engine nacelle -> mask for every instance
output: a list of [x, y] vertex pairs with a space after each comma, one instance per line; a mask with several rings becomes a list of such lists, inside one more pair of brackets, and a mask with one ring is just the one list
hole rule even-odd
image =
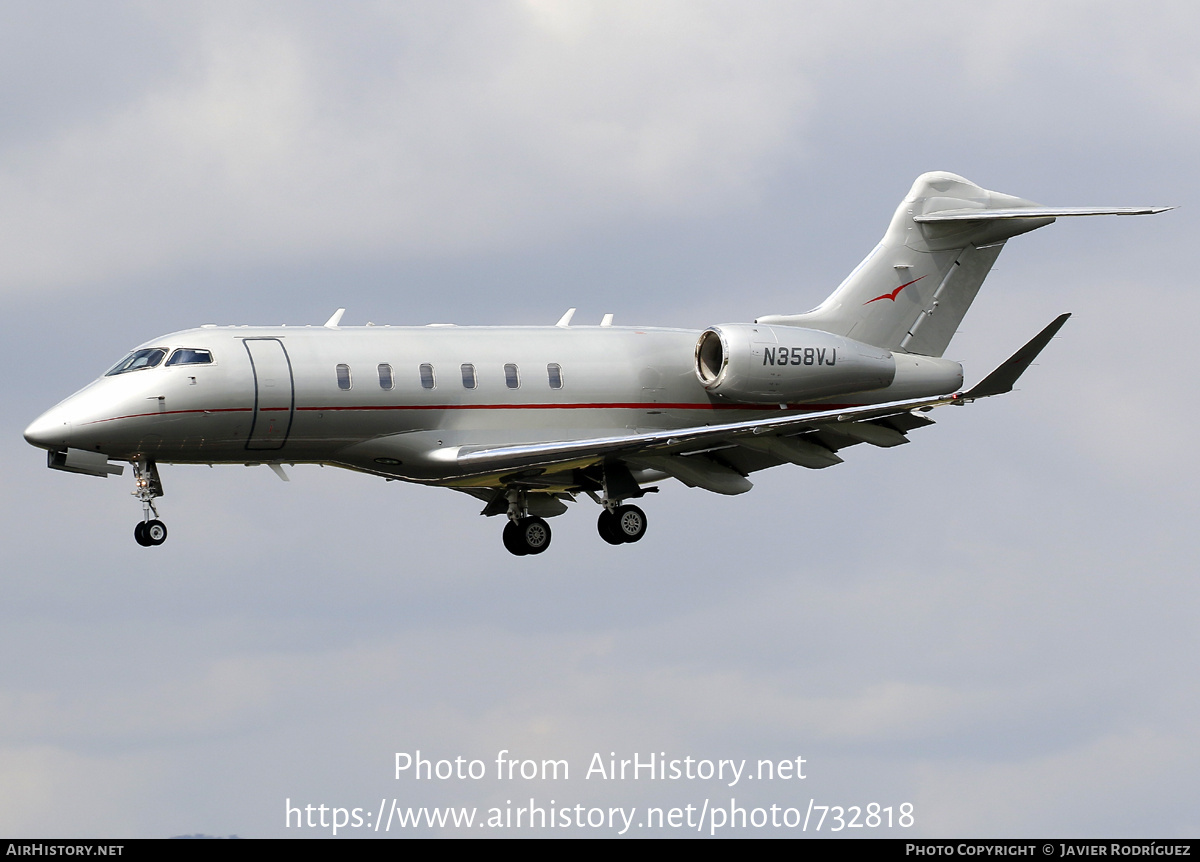
[[695, 371], [708, 393], [737, 402], [752, 403], [795, 403], [888, 387], [896, 376], [896, 362], [890, 351], [821, 331], [788, 326], [771, 326], [756, 324], [728, 324], [709, 328], [701, 335], [695, 349]]

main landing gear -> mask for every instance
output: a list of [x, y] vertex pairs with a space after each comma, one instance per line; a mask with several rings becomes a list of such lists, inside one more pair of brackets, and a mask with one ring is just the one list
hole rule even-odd
[[541, 517], [529, 515], [527, 495], [525, 491], [511, 488], [507, 493], [508, 505], [508, 522], [505, 526], [502, 537], [505, 548], [511, 553], [517, 556], [534, 555], [544, 552], [550, 545], [552, 534], [549, 524]]
[[614, 545], [637, 542], [644, 536], [647, 528], [647, 519], [643, 510], [633, 505], [622, 505], [610, 507], [606, 505], [598, 518], [597, 528], [600, 535], [607, 543]]
[[[519, 556], [540, 554], [549, 547], [552, 535], [550, 526], [544, 518], [529, 514], [529, 499], [526, 490], [512, 488], [506, 492], [508, 520], [502, 534], [504, 547], [512, 554]], [[645, 534], [647, 527], [647, 515], [638, 505], [622, 504], [621, 498], [604, 496], [603, 500], [589, 489], [588, 494], [603, 507], [596, 526], [603, 540], [613, 545], [638, 542]], [[635, 485], [632, 490], [639, 496], [645, 493]], [[484, 514], [500, 514], [495, 508]], [[492, 505], [499, 507], [501, 500], [495, 500]], [[543, 513], [552, 514], [551, 510], [543, 508]]]
[[527, 516], [514, 521], [510, 520], [506, 525], [503, 532], [503, 544], [510, 553], [519, 556], [540, 554], [549, 547], [551, 539], [551, 530], [549, 525], [544, 519], [534, 516]]
[[134, 537], [138, 544], [144, 547], [158, 546], [164, 543], [167, 536], [167, 529], [164, 523], [158, 519], [158, 513], [154, 503], [155, 498], [163, 495], [162, 485], [155, 462], [150, 460], [132, 461], [135, 479], [135, 489], [132, 493], [143, 505], [143, 520], [135, 526]]
[[637, 542], [644, 536], [647, 528], [647, 518], [645, 512], [637, 506], [623, 503], [625, 499], [642, 497], [647, 493], [657, 491], [657, 487], [642, 488], [626, 466], [618, 461], [605, 461], [599, 477], [585, 474], [584, 478], [598, 479], [603, 496], [598, 496], [592, 489], [586, 492], [603, 507], [597, 522], [598, 533], [605, 542], [614, 545]]

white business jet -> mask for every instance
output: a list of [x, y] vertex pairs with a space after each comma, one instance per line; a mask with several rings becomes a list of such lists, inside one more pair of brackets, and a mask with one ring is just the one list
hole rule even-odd
[[1150, 214], [1170, 207], [1058, 208], [988, 191], [953, 173], [922, 174], [899, 206], [882, 240], [821, 306], [804, 314], [772, 315], [698, 331], [613, 326], [610, 314], [597, 326], [572, 326], [572, 308], [552, 327], [342, 327], [340, 309], [321, 327], [206, 326], [162, 336], [137, 347], [102, 376], [36, 419], [24, 432], [29, 443], [47, 450], [50, 468], [95, 476], [120, 475], [130, 461], [143, 514], [134, 538], [145, 547], [161, 545], [168, 535], [154, 501], [163, 494], [159, 463], [267, 465], [286, 480], [283, 464], [325, 463], [382, 477], [456, 489], [484, 501], [483, 515], [505, 515], [504, 546], [515, 555], [540, 554], [552, 541], [548, 518], [564, 513], [568, 503], [585, 494], [601, 506], [597, 531], [610, 544], [638, 542], [646, 532], [646, 513], [633, 503], [668, 478], [721, 494], [744, 494], [755, 471], [784, 464], [819, 470], [842, 462], [841, 451], [856, 444], [890, 447], [907, 442], [907, 432], [931, 424], [930, 410], [1007, 392], [1070, 315], [1061, 315], [975, 387], [962, 392], [962, 367], [942, 355], [1006, 241], [1064, 216]]

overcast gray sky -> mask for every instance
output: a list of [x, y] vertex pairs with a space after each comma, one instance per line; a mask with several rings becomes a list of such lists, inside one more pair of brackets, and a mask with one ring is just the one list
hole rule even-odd
[[[80, 4], [9, 2], [0, 7], [0, 283], [6, 368], [0, 536], [0, 834], [57, 836], [328, 835], [285, 827], [285, 802], [332, 806], [525, 804], [609, 806], [913, 804], [916, 824], [885, 836], [1196, 836], [1200, 775], [1196, 551], [1195, 261], [1200, 13], [1189, 3], [787, 3], [621, 2]], [[542, 557], [512, 558], [473, 498], [316, 467], [295, 467], [288, 485], [264, 468], [164, 467], [169, 542], [149, 551], [133, 543], [132, 481], [54, 473], [20, 435], [28, 422], [147, 338], [203, 323], [318, 324], [343, 305], [346, 323], [547, 323], [578, 305], [577, 320], [698, 327], [815, 306], [870, 249], [917, 174], [946, 169], [997, 190], [1053, 205], [1182, 204], [1165, 216], [1064, 221], [1010, 243], [948, 352], [975, 381], [1063, 310], [1076, 314], [1012, 395], [949, 411], [899, 450], [855, 447], [835, 470], [778, 469], [755, 475], [755, 491], [732, 499], [670, 483], [646, 502], [651, 531], [639, 545], [610, 548], [595, 535], [595, 506], [585, 501], [554, 522], [555, 545]], [[804, 782], [602, 781], [583, 778], [592, 755], [806, 759]], [[566, 758], [570, 781], [395, 781], [394, 754], [419, 750], [430, 758]]]

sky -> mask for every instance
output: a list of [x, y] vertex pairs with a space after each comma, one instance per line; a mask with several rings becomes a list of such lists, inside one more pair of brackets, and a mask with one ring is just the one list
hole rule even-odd
[[[0, 448], [0, 834], [64, 837], [333, 837], [333, 827], [298, 823], [305, 805], [375, 817], [380, 809], [454, 808], [514, 817], [517, 807], [637, 812], [626, 835], [829, 836], [833, 827], [716, 826], [718, 810], [853, 808], [912, 813], [911, 825], [846, 827], [849, 837], [1194, 837], [1200, 829], [1200, 707], [1193, 373], [1197, 167], [1200, 10], [1186, 3], [936, 3], [528, 2], [436, 3], [5, 3], [0, 9], [0, 348], [7, 368]], [[345, 306], [344, 323], [552, 324], [573, 305], [576, 321], [700, 328], [815, 307], [872, 247], [917, 175], [950, 170], [986, 187], [1049, 205], [1179, 205], [1157, 217], [1067, 219], [1009, 243], [947, 352], [975, 382], [1064, 310], [1074, 315], [1012, 394], [951, 411], [896, 450], [856, 446], [835, 469], [783, 467], [753, 475], [754, 491], [731, 499], [670, 482], [644, 502], [650, 529], [641, 543], [610, 548], [595, 533], [596, 506], [584, 499], [554, 521], [554, 547], [539, 557], [512, 558], [472, 497], [314, 466], [296, 466], [287, 485], [266, 468], [163, 466], [166, 545], [144, 550], [131, 537], [140, 514], [129, 475], [104, 480], [49, 470], [20, 434], [28, 423], [146, 339], [199, 324], [319, 324]], [[588, 767], [653, 754], [686, 763], [803, 761], [804, 778], [609, 778]], [[620, 835], [617, 824], [517, 827], [338, 828], [337, 837]], [[396, 758], [482, 762], [484, 778], [415, 778]], [[568, 778], [497, 778], [497, 759], [567, 761]], [[650, 808], [712, 810], [700, 828], [640, 825]]]

